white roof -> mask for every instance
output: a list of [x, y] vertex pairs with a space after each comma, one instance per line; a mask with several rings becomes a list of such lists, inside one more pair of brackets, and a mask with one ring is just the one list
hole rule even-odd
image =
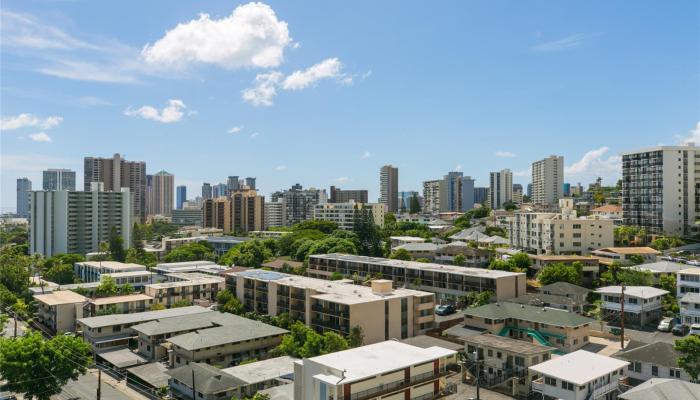
[[579, 385], [583, 385], [595, 379], [608, 374], [612, 372], [626, 367], [630, 363], [618, 359], [601, 355], [583, 350], [578, 351], [564, 355], [530, 367], [532, 371]]
[[[646, 286], [625, 286], [625, 295], [628, 296], [641, 298], [646, 299], [654, 298], [655, 297], [668, 294], [668, 291], [652, 287]], [[606, 286], [608, 287], [603, 287], [596, 290], [596, 293], [607, 294], [620, 295], [622, 290], [621, 286]]]
[[[343, 382], [350, 382], [360, 380], [380, 374], [431, 361], [440, 358], [455, 355], [455, 351], [435, 346], [427, 348], [421, 348], [396, 341], [390, 340], [373, 344], [315, 357], [308, 359], [314, 362], [339, 371], [345, 371], [345, 378]], [[337, 380], [339, 377], [332, 376], [330, 380]]]
[[114, 270], [147, 270], [147, 268], [143, 265], [132, 263], [123, 263], [115, 261], [83, 261], [75, 264], [87, 266], [94, 268], [106, 268]]
[[407, 242], [425, 242], [426, 240], [427, 239], [421, 237], [405, 236], [391, 236], [390, 238], [391, 240]]
[[60, 291], [55, 291], [51, 293], [45, 294], [40, 294], [34, 295], [34, 299], [45, 304], [50, 305], [69, 304], [86, 302], [87, 298], [79, 294], [69, 290], [64, 290]]
[[677, 273], [681, 274], [700, 275], [700, 268], [696, 268], [689, 268], [681, 270]]
[[285, 378], [289, 379], [294, 370], [294, 361], [299, 360], [288, 356], [284, 356], [258, 361], [238, 366], [222, 369], [221, 371], [228, 374], [249, 384], [252, 384], [278, 378]]

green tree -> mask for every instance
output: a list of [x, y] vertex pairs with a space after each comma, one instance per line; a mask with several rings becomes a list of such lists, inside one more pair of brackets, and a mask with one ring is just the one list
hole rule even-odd
[[354, 325], [356, 326], [351, 327], [347, 338], [348, 344], [351, 347], [358, 347], [363, 345], [365, 336], [362, 327], [358, 325]]
[[527, 253], [522, 252], [518, 252], [510, 258], [510, 259], [517, 268], [521, 270], [526, 271], [531, 266], [532, 262], [531, 258], [527, 255]]
[[244, 307], [240, 301], [228, 290], [222, 290], [217, 293], [216, 300], [218, 304], [218, 311], [223, 312], [231, 313], [237, 315], [242, 315], [244, 312]]
[[219, 262], [220, 264], [230, 266], [232, 265], [248, 267], [258, 267], [268, 259], [272, 257], [271, 251], [259, 240], [250, 240], [235, 246], [222, 256]]
[[670, 275], [664, 275], [659, 278], [659, 285], [661, 289], [668, 291], [671, 293], [676, 293], [676, 289], [677, 285], [676, 280], [676, 276], [672, 274], [668, 274]]
[[134, 293], [135, 291], [134, 287], [130, 284], [129, 283], [125, 283], [119, 290], [119, 294], [122, 295], [129, 295]]
[[358, 237], [360, 244], [358, 251], [359, 255], [383, 257], [384, 253], [381, 236], [377, 225], [375, 225], [372, 213], [369, 209], [361, 209], [355, 211], [353, 221], [353, 231]]
[[315, 242], [309, 247], [309, 255], [314, 254], [329, 254], [334, 253], [353, 254], [357, 254], [357, 247], [355, 242], [349, 239], [342, 238], [331, 236]]
[[111, 258], [115, 261], [124, 262], [126, 257], [126, 251], [124, 248], [124, 243], [123, 238], [119, 235], [115, 226], [112, 226], [110, 230], [109, 239], [109, 250]]
[[116, 305], [112, 304], [113, 305], [108, 305], [104, 308], [96, 312], [96, 316], [100, 316], [117, 314], [120, 312], [119, 311]]
[[667, 237], [661, 236], [655, 239], [651, 242], [650, 247], [660, 251], [668, 250], [674, 248], [682, 246], [686, 243], [679, 238], [674, 236]]
[[331, 281], [335, 281], [340, 280], [344, 278], [342, 273], [338, 272], [339, 271], [335, 271], [331, 274], [330, 279]]
[[508, 202], [503, 203], [503, 209], [507, 211], [513, 211], [517, 209], [518, 209], [518, 207], [515, 203], [511, 201], [506, 201]]
[[70, 380], [76, 380], [80, 375], [85, 374], [92, 361], [89, 345], [80, 338], [72, 336], [58, 335], [49, 340], [45, 340], [39, 332], [28, 332], [25, 336], [12, 339], [0, 339], [0, 374], [7, 382], [4, 386], [5, 390], [22, 394], [27, 398], [35, 398], [41, 400], [48, 400], [53, 396], [61, 392], [63, 386]]
[[299, 321], [295, 321], [290, 328], [290, 332], [283, 337], [282, 342], [273, 351], [273, 355], [288, 355], [300, 358], [306, 358], [341, 350], [348, 348], [348, 344], [345, 338], [337, 334], [331, 332], [327, 332], [322, 335], [319, 334]]
[[111, 276], [107, 276], [103, 275], [101, 278], [101, 282], [99, 286], [95, 289], [95, 295], [98, 297], [107, 297], [116, 296], [119, 290], [114, 280]]
[[493, 259], [490, 263], [488, 269], [495, 270], [499, 270], [513, 272], [526, 272], [521, 270], [515, 265], [514, 261], [513, 262], [512, 258], [506, 260], [500, 259]]
[[27, 291], [29, 283], [29, 273], [31, 261], [30, 257], [21, 253], [18, 249], [14, 249], [15, 245], [8, 248], [4, 248], [0, 253], [0, 283], [13, 293], [20, 296], [24, 296]]
[[409, 205], [409, 213], [412, 214], [416, 214], [420, 212], [421, 211], [420, 202], [416, 193], [410, 198]]
[[483, 207], [476, 208], [470, 211], [471, 215], [472, 213], [472, 218], [484, 218], [489, 216], [491, 212], [490, 208], [486, 206], [481, 206]]
[[464, 266], [466, 262], [466, 258], [465, 255], [461, 254], [457, 254], [454, 258], [453, 260], [453, 264], [455, 265]]
[[692, 335], [675, 341], [675, 349], [682, 354], [678, 359], [678, 365], [682, 368], [692, 377], [693, 381], [697, 381], [700, 374], [700, 336]]
[[634, 254], [630, 256], [629, 259], [632, 265], [637, 265], [642, 264], [644, 263], [644, 259], [641, 255], [635, 254]]
[[164, 304], [159, 303], [153, 303], [149, 308], [150, 311], [154, 311], [163, 310], [167, 308], [163, 305]]
[[144, 238], [144, 235], [143, 230], [140, 224], [136, 223], [134, 223], [132, 231], [132, 248], [138, 250], [143, 250], [144, 246], [143, 242]]
[[164, 257], [165, 262], [201, 261], [200, 260], [212, 261], [216, 258], [212, 247], [206, 241], [201, 241], [196, 243], [191, 243], [178, 247]]
[[583, 276], [582, 265], [580, 262], [575, 262], [570, 265], [562, 263], [556, 263], [545, 266], [537, 276], [538, 281], [543, 285], [548, 285], [557, 282], [566, 282], [577, 285], [581, 285]]
[[157, 262], [156, 256], [151, 253], [147, 252], [143, 249], [131, 248], [127, 250], [125, 262], [128, 263], [132, 263], [144, 265], [150, 268], [156, 267]]
[[184, 298], [179, 300], [178, 300], [171, 305], [172, 308], [187, 307], [192, 305], [192, 301]]
[[294, 322], [294, 321], [290, 316], [288, 313], [281, 313], [274, 317], [273, 318], [273, 325], [283, 329], [287, 329], [288, 330]]
[[323, 341], [322, 354], [326, 354], [335, 352], [345, 350], [349, 348], [348, 341], [342, 336], [334, 332], [330, 331], [326, 331], [323, 335]]
[[73, 266], [69, 264], [60, 264], [62, 265], [57, 265], [50, 268], [42, 274], [42, 278], [47, 281], [56, 283], [60, 285], [71, 284], [75, 282], [76, 278], [74, 271]]
[[292, 229], [295, 231], [308, 230], [316, 230], [321, 232], [325, 234], [330, 234], [338, 229], [338, 224], [334, 222], [330, 221], [322, 220], [307, 220], [294, 225]]
[[404, 260], [408, 261], [412, 260], [412, 256], [411, 255], [406, 249], [400, 248], [399, 248], [390, 254], [389, 258], [391, 259]]

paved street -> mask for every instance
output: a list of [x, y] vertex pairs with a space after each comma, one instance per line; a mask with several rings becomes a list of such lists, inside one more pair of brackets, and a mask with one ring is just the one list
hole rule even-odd
[[[477, 387], [461, 383], [459, 374], [455, 374], [447, 377], [447, 383], [453, 383], [457, 385], [457, 393], [446, 396], [444, 399], [451, 400], [466, 400], [472, 398], [476, 398], [476, 388]], [[480, 400], [512, 400], [514, 398], [500, 393], [481, 388], [480, 391]]]
[[[4, 331], [0, 332], [0, 336], [5, 337], [14, 337], [14, 318], [9, 318], [4, 327]], [[22, 337], [27, 328], [26, 323], [20, 320], [17, 325], [17, 335]]]
[[660, 332], [656, 330], [639, 330], [626, 328], [625, 333], [626, 339], [630, 340], [629, 339], [646, 343], [665, 342], [674, 344], [676, 342], [674, 341], [683, 337], [678, 336], [674, 336], [671, 332]]

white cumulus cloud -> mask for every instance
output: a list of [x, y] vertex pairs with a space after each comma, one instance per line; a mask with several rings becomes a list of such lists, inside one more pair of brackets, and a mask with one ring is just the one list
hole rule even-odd
[[283, 60], [284, 49], [292, 42], [286, 22], [279, 20], [271, 6], [258, 2], [252, 2], [235, 8], [231, 15], [220, 19], [213, 19], [207, 14], [200, 14], [199, 18], [179, 24], [154, 43], [146, 45], [142, 51], [143, 59], [150, 64], [183, 67], [191, 63], [214, 64], [227, 69], [247, 67], [269, 68], [279, 66]]
[[278, 171], [282, 171], [287, 169], [288, 168], [284, 165], [280, 165], [274, 168], [276, 169], [274, 170]]
[[50, 129], [59, 125], [63, 120], [63, 118], [59, 116], [51, 116], [43, 119], [31, 113], [23, 113], [16, 116], [3, 117], [0, 121], [0, 130], [13, 130], [28, 127], [37, 127], [43, 129]]
[[612, 155], [606, 156], [609, 150], [606, 146], [586, 152], [581, 159], [569, 166], [565, 167], [565, 180], [573, 180], [572, 178], [585, 182], [591, 182], [600, 177], [612, 183], [618, 179], [621, 173], [621, 157], [617, 155]]
[[497, 151], [493, 154], [497, 157], [509, 158], [513, 158], [517, 155], [513, 153], [508, 151]]
[[168, 105], [161, 110], [159, 110], [151, 106], [143, 106], [137, 109], [128, 108], [124, 111], [124, 115], [138, 117], [163, 123], [173, 123], [181, 120], [184, 115], [184, 110], [187, 108], [183, 101], [178, 99], [168, 99]]
[[30, 134], [28, 136], [32, 141], [39, 142], [52, 142], [51, 138], [47, 133], [43, 132], [38, 132], [40, 133]]
[[252, 139], [257, 138], [255, 137], [259, 136], [259, 132], [255, 132], [251, 134], [250, 137]]
[[239, 133], [242, 131], [243, 127], [244, 126], [235, 126], [231, 128], [226, 132], [233, 134]]
[[680, 143], [683, 144], [693, 143], [696, 145], [700, 145], [700, 122], [699, 120], [694, 128], [695, 129], [690, 130], [687, 136], [683, 137], [680, 138]]
[[[344, 83], [351, 83], [353, 78], [345, 76], [341, 71], [342, 69], [342, 64], [338, 58], [329, 58], [304, 70], [296, 71], [286, 77], [281, 87], [286, 90], [299, 90], [307, 87], [322, 79], [331, 79], [342, 78]], [[346, 81], [346, 79], [350, 79], [350, 81]]]
[[273, 103], [273, 99], [277, 93], [277, 86], [284, 76], [278, 72], [272, 72], [270, 73], [258, 74], [255, 81], [256, 83], [255, 87], [243, 90], [242, 93], [243, 100], [255, 106], [271, 106]]

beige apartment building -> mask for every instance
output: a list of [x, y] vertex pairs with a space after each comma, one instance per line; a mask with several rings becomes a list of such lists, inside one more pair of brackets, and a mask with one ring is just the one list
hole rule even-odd
[[247, 310], [274, 316], [287, 312], [292, 319], [303, 321], [309, 326], [320, 332], [329, 330], [346, 336], [354, 326], [362, 328], [366, 344], [392, 339], [403, 339], [424, 333], [433, 327], [434, 319], [435, 296], [431, 293], [408, 289], [393, 289], [391, 281], [385, 280], [375, 280], [370, 287], [343, 282], [331, 281], [260, 270], [227, 273], [227, 287], [243, 303]]
[[363, 278], [374, 276], [380, 276], [393, 282], [394, 287], [408, 287], [423, 291], [435, 293], [437, 300], [453, 301], [469, 292], [480, 292], [489, 291], [493, 293], [492, 299], [500, 301], [519, 296], [526, 292], [526, 273], [515, 273], [505, 271], [417, 262], [334, 253], [330, 254], [309, 256], [307, 274], [311, 277], [329, 279], [335, 273], [339, 273], [346, 277], [350, 277], [356, 274]]
[[374, 223], [380, 227], [384, 227], [384, 204], [376, 203], [358, 203], [351, 201], [346, 203], [325, 203], [315, 205], [313, 211], [313, 219], [334, 222], [337, 224], [339, 229], [348, 230], [352, 230], [354, 226], [354, 221], [356, 210], [369, 209], [372, 215]]
[[89, 299], [85, 307], [85, 317], [107, 314], [126, 314], [147, 311], [154, 302], [154, 297], [143, 294], [132, 294], [130, 295], [118, 296]]
[[559, 351], [570, 352], [581, 348], [589, 342], [590, 327], [594, 320], [575, 313], [557, 309], [505, 302], [499, 302], [465, 310], [465, 326], [480, 329], [484, 329], [493, 334], [504, 336], [533, 343], [534, 342], [551, 347], [556, 347]]
[[446, 385], [447, 365], [456, 363], [456, 351], [438, 347], [422, 348], [395, 341], [385, 341], [351, 349], [296, 361], [294, 368], [294, 398], [308, 400], [347, 399], [376, 399], [393, 400], [416, 399], [433, 399], [445, 394]]
[[215, 301], [218, 291], [223, 290], [225, 283], [225, 278], [199, 273], [187, 273], [183, 274], [171, 274], [165, 275], [171, 280], [167, 282], [145, 285], [144, 290], [145, 295], [150, 296], [154, 298], [154, 302], [162, 304], [169, 308], [175, 303], [181, 300], [189, 301], [192, 304], [196, 302], [207, 304]]
[[255, 190], [248, 189], [234, 191], [227, 197], [220, 197], [213, 199], [205, 199], [203, 206], [203, 216], [202, 223], [204, 228], [216, 228], [221, 229], [225, 232], [245, 232], [260, 231], [264, 229], [264, 196], [259, 196]]
[[88, 299], [81, 295], [69, 290], [61, 290], [46, 294], [34, 295], [34, 300], [37, 301], [38, 321], [54, 333], [69, 332], [74, 332], [76, 329], [76, 320], [83, 317], [83, 307]]
[[614, 221], [609, 219], [597, 217], [578, 217], [573, 205], [573, 199], [559, 199], [560, 213], [538, 212], [515, 212], [513, 216], [506, 218], [508, 235], [510, 246], [542, 254], [567, 254], [588, 255], [593, 251], [600, 248], [614, 245]]

